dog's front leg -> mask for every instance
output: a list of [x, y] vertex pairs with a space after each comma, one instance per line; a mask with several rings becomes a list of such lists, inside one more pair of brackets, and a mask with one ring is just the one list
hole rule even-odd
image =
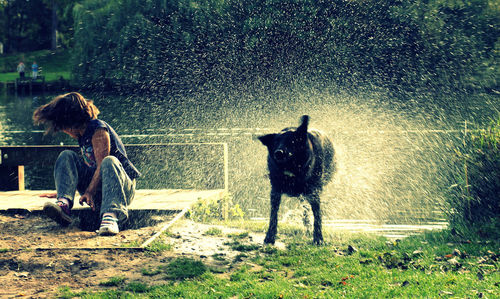
[[281, 200], [281, 193], [274, 190], [271, 190], [271, 202], [270, 200], [271, 206], [270, 217], [268, 230], [265, 238], [264, 241], [265, 244], [274, 244], [275, 242], [275, 238], [277, 231], [278, 216], [278, 212]]
[[320, 204], [320, 200], [319, 195], [313, 195], [309, 200], [314, 217], [314, 224], [313, 239], [313, 243], [317, 245], [319, 245], [323, 244], [322, 226], [321, 213]]

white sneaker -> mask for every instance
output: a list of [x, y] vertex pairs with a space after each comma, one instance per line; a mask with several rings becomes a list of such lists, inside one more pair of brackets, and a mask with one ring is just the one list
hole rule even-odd
[[104, 216], [99, 229], [98, 234], [102, 236], [113, 236], [118, 234], [119, 233], [118, 220], [115, 218], [107, 216]]

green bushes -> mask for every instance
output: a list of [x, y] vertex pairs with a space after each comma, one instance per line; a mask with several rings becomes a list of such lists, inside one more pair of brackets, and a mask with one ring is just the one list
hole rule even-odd
[[244, 213], [239, 204], [233, 204], [232, 197], [230, 194], [225, 194], [222, 198], [216, 199], [199, 199], [197, 203], [194, 205], [186, 216], [191, 219], [195, 221], [204, 222], [208, 222], [218, 220], [243, 219]]
[[449, 201], [451, 207], [450, 220], [451, 227], [459, 231], [477, 234], [480, 237], [485, 237], [496, 238], [500, 237], [500, 124], [500, 115], [491, 124], [487, 129], [476, 131], [465, 138], [465, 147], [463, 152], [459, 152], [460, 162], [463, 163], [463, 172], [459, 180], [458, 184], [454, 186], [452, 194]]

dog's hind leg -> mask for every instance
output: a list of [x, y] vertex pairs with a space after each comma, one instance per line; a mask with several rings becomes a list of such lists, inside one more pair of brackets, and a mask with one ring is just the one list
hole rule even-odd
[[281, 200], [281, 193], [273, 190], [271, 190], [271, 207], [269, 225], [267, 233], [265, 238], [264, 241], [265, 244], [274, 244], [277, 231], [278, 217], [278, 212]]
[[321, 212], [320, 205], [320, 200], [319, 195], [312, 195], [309, 199], [309, 203], [310, 203], [314, 218], [313, 243], [317, 245], [323, 244], [324, 240], [323, 241], [322, 228]]

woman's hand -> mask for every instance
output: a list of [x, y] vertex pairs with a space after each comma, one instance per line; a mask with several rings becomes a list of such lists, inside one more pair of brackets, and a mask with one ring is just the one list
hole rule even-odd
[[82, 195], [79, 200], [80, 205], [83, 205], [85, 203], [90, 206], [93, 211], [95, 211], [95, 209], [93, 197], [91, 194], [87, 193], [86, 193]]
[[92, 138], [92, 143], [97, 166], [91, 181], [84, 194], [79, 199], [80, 204], [86, 203], [95, 211], [94, 199], [93, 198], [98, 191], [98, 187], [101, 181], [100, 169], [101, 165], [103, 159], [110, 154], [110, 139], [109, 134], [106, 129], [102, 128], [97, 129]]
[[57, 193], [42, 193], [44, 194], [40, 194], [39, 197], [50, 198], [55, 198], [57, 197]]

